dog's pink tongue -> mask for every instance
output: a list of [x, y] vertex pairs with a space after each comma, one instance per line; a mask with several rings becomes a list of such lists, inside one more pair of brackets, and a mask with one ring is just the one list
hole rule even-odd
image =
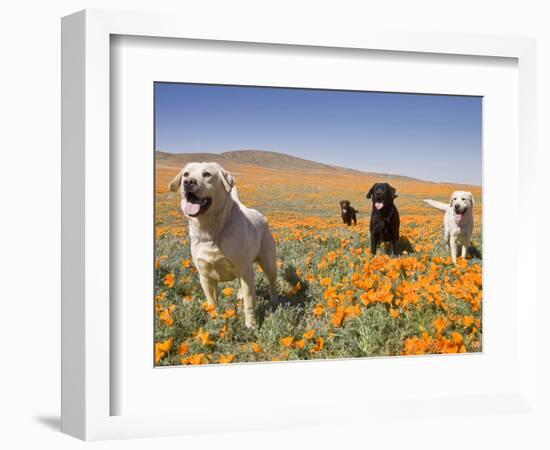
[[459, 214], [455, 213], [455, 219], [457, 222], [461, 220], [462, 218], [462, 214]]
[[380, 210], [383, 206], [383, 202], [376, 202], [374, 205], [376, 209]]
[[191, 215], [195, 215], [199, 212], [200, 208], [200, 204], [198, 203], [192, 203], [188, 201], [185, 203], [184, 210], [185, 214]]

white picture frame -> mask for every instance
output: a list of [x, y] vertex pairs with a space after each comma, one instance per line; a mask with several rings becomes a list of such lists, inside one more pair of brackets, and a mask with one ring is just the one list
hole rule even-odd
[[[377, 30], [317, 34], [272, 28], [260, 23], [251, 23], [249, 27], [235, 29], [229, 24], [219, 23], [211, 24], [195, 23], [192, 18], [167, 15], [88, 10], [65, 17], [62, 23], [62, 125], [62, 431], [85, 440], [155, 436], [214, 431], [243, 431], [264, 428], [269, 412], [259, 411], [252, 415], [238, 410], [229, 418], [212, 420], [192, 419], [175, 413], [154, 414], [111, 415], [112, 382], [110, 368], [111, 336], [116, 325], [111, 322], [110, 299], [112, 294], [110, 280], [111, 237], [110, 185], [117, 174], [111, 172], [110, 150], [111, 140], [110, 42], [113, 35], [172, 38], [230, 42], [296, 45], [303, 48], [364, 49], [381, 51], [511, 58], [518, 61], [519, 93], [519, 186], [513, 197], [522, 199], [525, 220], [536, 221], [533, 196], [525, 195], [534, 188], [535, 146], [535, 43], [533, 39], [430, 33], [424, 34]], [[473, 414], [469, 405], [475, 404], [474, 414], [496, 415], [506, 411], [525, 417], [536, 417], [543, 405], [537, 404], [536, 370], [536, 331], [530, 312], [536, 309], [536, 284], [521, 283], [535, 273], [536, 243], [527, 241], [517, 250], [518, 280], [510, 280], [511, 285], [523, 287], [517, 313], [519, 377], [512, 388], [497, 395], [472, 395], [466, 398], [441, 397], [418, 399], [405, 398], [367, 402], [342, 401], [288, 408], [281, 404], [273, 411], [269, 427], [326, 425], [382, 415], [387, 420], [397, 422], [405, 416], [438, 407], [443, 416], [454, 414], [466, 417]], [[485, 420], [486, 426], [498, 428], [500, 421]], [[399, 412], [395, 412], [395, 400], [399, 401]]]

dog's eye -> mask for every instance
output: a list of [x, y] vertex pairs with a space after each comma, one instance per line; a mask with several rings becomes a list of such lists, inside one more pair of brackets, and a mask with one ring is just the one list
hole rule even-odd
[[465, 198], [461, 198], [462, 201], [465, 201]]
[[183, 176], [186, 177], [190, 176], [189, 175], [189, 172], [184, 172]]
[[212, 174], [208, 172], [204, 172], [203, 175], [203, 177], [210, 177], [211, 175]]
[[458, 199], [456, 197], [452, 199], [455, 201]]

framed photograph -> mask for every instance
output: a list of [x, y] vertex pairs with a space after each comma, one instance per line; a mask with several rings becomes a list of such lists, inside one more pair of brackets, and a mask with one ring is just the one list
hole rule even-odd
[[445, 95], [156, 82], [155, 87], [155, 365], [163, 366], [477, 352], [482, 352], [482, 96]]
[[[526, 419], [536, 414], [536, 329], [529, 313], [536, 308], [536, 284], [530, 283], [536, 258], [535, 242], [506, 246], [508, 230], [535, 213], [532, 203], [534, 152], [534, 41], [522, 38], [386, 32], [310, 33], [262, 27], [208, 29], [190, 19], [151, 14], [86, 11], [63, 18], [63, 174], [62, 431], [85, 440], [286, 427], [361, 423], [372, 420], [398, 421], [408, 415], [434, 420], [433, 407], [442, 416], [496, 416], [505, 411]], [[488, 430], [500, 421], [485, 421]]]

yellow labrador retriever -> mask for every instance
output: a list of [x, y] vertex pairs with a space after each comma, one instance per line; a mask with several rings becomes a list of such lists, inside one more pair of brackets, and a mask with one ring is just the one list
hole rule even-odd
[[423, 200], [429, 205], [440, 210], [445, 211], [444, 222], [444, 236], [450, 251], [453, 263], [457, 263], [457, 247], [461, 245], [461, 256], [465, 258], [470, 244], [473, 230], [473, 215], [474, 199], [472, 193], [468, 191], [454, 191], [451, 197], [449, 205], [447, 204], [429, 199]]
[[201, 286], [208, 302], [217, 306], [217, 283], [239, 279], [240, 285], [238, 296], [243, 299], [244, 304], [245, 326], [250, 327], [255, 326], [255, 276], [253, 263], [258, 262], [269, 282], [272, 305], [276, 299], [276, 277], [277, 271], [275, 241], [270, 232], [266, 218], [258, 211], [246, 207], [239, 200], [235, 186], [235, 179], [216, 162], [195, 162], [186, 164], [169, 184], [170, 190], [175, 191], [181, 187], [181, 208], [189, 224], [189, 231], [192, 259], [199, 273]]

